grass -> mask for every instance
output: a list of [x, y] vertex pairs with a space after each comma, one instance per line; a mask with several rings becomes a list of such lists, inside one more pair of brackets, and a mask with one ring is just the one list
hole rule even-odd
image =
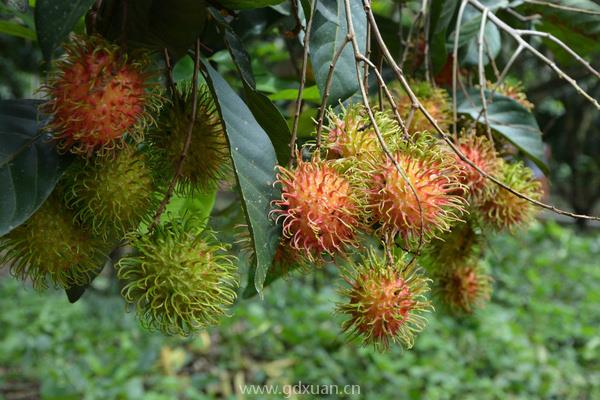
[[62, 292], [39, 293], [8, 277], [0, 279], [0, 398], [87, 399], [190, 399], [241, 398], [239, 386], [243, 384], [314, 384], [361, 385], [361, 399], [600, 399], [600, 236], [579, 236], [554, 224], [536, 225], [529, 233], [491, 238], [493, 250], [487, 261], [495, 278], [493, 300], [487, 307], [471, 317], [455, 318], [440, 312], [431, 315], [429, 324], [410, 352], [396, 349], [384, 354], [346, 342], [340, 331], [340, 318], [332, 313], [336, 295], [333, 275], [326, 273], [278, 282], [268, 289], [264, 300], [241, 301], [221, 326], [191, 338], [164, 337], [141, 329], [132, 314], [123, 312], [124, 304], [106, 279], [96, 281], [96, 291], [87, 293], [80, 302], [70, 306]]

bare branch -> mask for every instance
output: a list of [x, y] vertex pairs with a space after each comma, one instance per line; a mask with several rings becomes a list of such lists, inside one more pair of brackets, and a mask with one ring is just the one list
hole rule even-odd
[[480, 26], [478, 38], [478, 66], [479, 78], [480, 94], [482, 106], [482, 110], [487, 134], [489, 140], [493, 143], [493, 139], [490, 126], [488, 117], [487, 102], [485, 94], [486, 87], [486, 83], [485, 72], [483, 61], [483, 54], [484, 40], [485, 28], [487, 20], [488, 10], [483, 12], [481, 21]]
[[592, 10], [558, 4], [553, 2], [538, 0], [524, 0], [525, 3], [536, 4], [567, 11], [571, 11], [585, 14], [594, 15], [600, 15], [600, 11], [596, 11]]
[[453, 51], [452, 80], [452, 90], [453, 120], [453, 130], [452, 132], [455, 138], [457, 138], [457, 92], [458, 68], [458, 45], [462, 20], [465, 8], [469, 0], [462, 0], [458, 13], [455, 30], [455, 35], [453, 47]]

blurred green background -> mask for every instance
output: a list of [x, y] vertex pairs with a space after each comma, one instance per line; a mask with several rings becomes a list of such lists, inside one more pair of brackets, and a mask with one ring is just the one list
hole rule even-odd
[[241, 301], [219, 328], [208, 330], [193, 338], [170, 338], [148, 332], [139, 327], [133, 313], [124, 313], [124, 303], [106, 276], [99, 279], [79, 303], [70, 305], [62, 292], [37, 293], [25, 285], [7, 277], [0, 280], [0, 391], [5, 399], [147, 399], [280, 398], [276, 396], [241, 396], [240, 384], [352, 384], [361, 386], [361, 399], [598, 399], [600, 394], [600, 237], [596, 234], [577, 234], [554, 223], [537, 224], [528, 233], [490, 238], [493, 250], [485, 261], [493, 268], [495, 280], [492, 302], [473, 316], [456, 319], [441, 312], [430, 315], [428, 326], [410, 351], [394, 349], [384, 354], [346, 343], [340, 332], [340, 320], [333, 312], [336, 294], [331, 285], [335, 274], [327, 270], [297, 279], [280, 281], [267, 289], [264, 300]]

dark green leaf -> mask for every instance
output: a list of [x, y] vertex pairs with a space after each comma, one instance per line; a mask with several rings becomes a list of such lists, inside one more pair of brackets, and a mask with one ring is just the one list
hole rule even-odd
[[214, 94], [228, 140], [236, 177], [247, 222], [250, 232], [256, 259], [256, 269], [254, 277], [256, 290], [261, 293], [264, 282], [279, 242], [280, 230], [269, 217], [272, 200], [278, 197], [278, 191], [273, 185], [275, 178], [275, 167], [277, 163], [276, 153], [267, 134], [255, 119], [249, 108], [222, 77], [206, 62], [207, 80]]
[[448, 51], [447, 53], [446, 44], [448, 29], [457, 8], [458, 0], [433, 0], [431, 7], [430, 43], [430, 50], [431, 58], [434, 74], [438, 74], [447, 61]]
[[72, 30], [80, 18], [84, 15], [94, 2], [94, 0], [37, 0], [35, 8], [35, 21], [38, 41], [45, 59], [50, 61], [54, 51], [65, 39]]
[[157, 0], [130, 0], [126, 2], [115, 0], [105, 0], [98, 14], [97, 28], [105, 36], [114, 40], [126, 40], [130, 45], [144, 47], [159, 51], [166, 47], [178, 58], [184, 55], [189, 48], [193, 46], [196, 39], [204, 29], [207, 13], [204, 0], [173, 0], [169, 1]]
[[83, 295], [89, 286], [87, 285], [83, 286], [74, 286], [64, 290], [70, 303], [74, 303], [78, 301]]
[[[313, 20], [313, 26], [310, 41], [311, 59], [316, 81], [322, 96], [325, 89], [329, 67], [337, 50], [346, 39], [347, 31], [346, 14], [343, 0], [318, 1]], [[328, 103], [335, 104], [352, 96], [359, 88], [356, 74], [355, 59], [351, 44], [347, 44], [338, 61], [335, 68]], [[352, 18], [357, 40], [363, 54], [366, 41], [366, 16], [361, 1], [351, 1], [351, 8]]]
[[[502, 136], [517, 147], [543, 170], [548, 172], [548, 168], [544, 161], [544, 148], [542, 140], [542, 134], [533, 114], [515, 100], [506, 96], [495, 94], [492, 102], [488, 106], [488, 120], [491, 128], [498, 134]], [[479, 118], [479, 122], [485, 122], [483, 115], [480, 116], [482, 105], [479, 89], [470, 89], [467, 97], [460, 92], [457, 98], [457, 109], [459, 113], [468, 114], [471, 118], [475, 119]], [[491, 92], [486, 90], [486, 98], [490, 98]]]
[[[296, 101], [298, 94], [298, 89], [284, 89], [272, 94], [267, 97], [273, 101], [279, 100]], [[309, 86], [304, 89], [302, 98], [306, 101], [309, 101], [317, 103], [320, 101], [320, 96], [318, 88], [315, 84], [314, 86]]]
[[4, 235], [24, 222], [37, 210], [50, 194], [64, 170], [70, 161], [70, 157], [59, 155], [53, 142], [49, 141], [49, 135], [40, 132], [43, 120], [38, 113], [37, 108], [41, 102], [35, 100], [5, 100], [0, 102], [0, 188], [0, 236]]
[[245, 9], [260, 8], [280, 4], [285, 0], [220, 0], [217, 2], [224, 7], [230, 9]]

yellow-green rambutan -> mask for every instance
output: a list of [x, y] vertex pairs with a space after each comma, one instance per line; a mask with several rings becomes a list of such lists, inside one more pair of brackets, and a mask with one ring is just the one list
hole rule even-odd
[[[329, 114], [329, 124], [325, 128], [323, 135], [323, 142], [328, 150], [328, 158], [348, 158], [355, 157], [360, 160], [367, 157], [378, 156], [384, 154], [372, 123], [365, 110], [364, 105], [354, 105], [347, 109], [343, 109], [341, 117], [330, 111]], [[388, 112], [374, 112], [375, 120], [384, 140], [385, 141], [395, 135], [399, 135], [400, 129], [398, 123], [390, 116]]]
[[[195, 122], [192, 131], [190, 146], [182, 165], [177, 190], [185, 195], [195, 191], [206, 192], [215, 189], [220, 181], [228, 177], [231, 170], [231, 162], [228, 144], [213, 98], [206, 84], [198, 86], [198, 98]], [[171, 177], [175, 172], [186, 142], [191, 121], [193, 104], [192, 87], [185, 84], [174, 97], [173, 101], [165, 107], [158, 121], [158, 127], [150, 132], [150, 138], [159, 152], [164, 165], [164, 169]]]
[[63, 205], [59, 196], [53, 193], [47, 201], [24, 223], [0, 239], [0, 265], [4, 264], [9, 266], [13, 275], [23, 280], [31, 280], [35, 288], [46, 288], [49, 283], [65, 288], [89, 283], [94, 273], [99, 270], [108, 258], [106, 254], [110, 249], [95, 237], [85, 227], [78, 225], [72, 212]]
[[74, 36], [71, 42], [65, 46], [65, 55], [57, 61], [48, 83], [42, 90], [50, 97], [43, 107], [44, 111], [52, 116], [47, 128], [60, 142], [60, 147], [76, 153], [89, 156], [94, 152], [104, 154], [118, 146], [125, 137], [140, 138], [147, 126], [154, 121], [150, 113], [158, 111], [161, 97], [155, 93], [156, 85], [151, 83], [154, 74], [148, 72], [149, 58], [142, 54], [129, 54], [117, 45], [109, 42], [99, 36]]
[[427, 297], [429, 290], [429, 279], [425, 278], [414, 263], [407, 263], [400, 259], [391, 262], [384, 256], [379, 256], [372, 248], [360, 261], [352, 263], [343, 270], [343, 277], [348, 286], [341, 289], [340, 294], [344, 301], [337, 305], [337, 312], [347, 317], [342, 327], [352, 340], [361, 339], [364, 344], [372, 344], [379, 350], [387, 349], [390, 343], [398, 342], [409, 348], [413, 346], [414, 336], [424, 328], [427, 322], [423, 314], [434, 309]]
[[[445, 90], [440, 88], [435, 88], [423, 81], [424, 82], [412, 82], [411, 87], [418, 99], [444, 132], [447, 132], [451, 122], [452, 122], [450, 102], [449, 98]], [[406, 122], [408, 126], [409, 133], [428, 131], [434, 131], [434, 127], [419, 110], [414, 110], [413, 116], [411, 120]], [[411, 112], [412, 106], [410, 98], [402, 89], [397, 86], [393, 88], [393, 93], [396, 100], [397, 109], [402, 117], [407, 119]]]
[[127, 303], [134, 305], [142, 325], [150, 329], [169, 334], [189, 335], [204, 327], [216, 325], [226, 313], [227, 308], [235, 301], [238, 282], [234, 257], [227, 254], [225, 246], [216, 242], [213, 236], [192, 219], [186, 218], [173, 220], [157, 226], [152, 234], [131, 235], [131, 245], [135, 253], [120, 260], [116, 267], [118, 278], [126, 282], [121, 292]]
[[[496, 187], [485, 198], [481, 200], [477, 206], [478, 212], [484, 224], [498, 230], [509, 229], [513, 229], [526, 224], [532, 221], [537, 211], [537, 207], [527, 200], [517, 196], [507, 190], [496, 185]], [[499, 177], [503, 183], [517, 192], [521, 193], [534, 200], [540, 200], [542, 197], [542, 184], [533, 176], [533, 171], [521, 162], [508, 163], [503, 161]]]
[[478, 255], [482, 248], [483, 243], [481, 230], [475, 224], [473, 218], [466, 217], [464, 221], [460, 221], [454, 224], [449, 231], [432, 240], [425, 248], [423, 260], [429, 269], [434, 272], [441, 271], [447, 271], [465, 263], [468, 260]]
[[427, 151], [417, 148], [396, 151], [393, 155], [393, 161], [387, 157], [383, 161], [370, 165], [370, 174], [365, 178], [368, 196], [368, 207], [373, 223], [379, 225], [379, 232], [401, 237], [407, 244], [422, 236], [426, 240], [436, 236], [440, 233], [449, 230], [451, 226], [465, 211], [465, 200], [461, 195], [465, 190], [459, 179], [459, 170], [453, 158], [442, 147], [434, 146]]
[[[499, 172], [502, 166], [502, 161], [496, 152], [493, 144], [484, 136], [477, 136], [473, 134], [464, 134], [459, 139], [457, 146], [466, 157], [470, 161], [484, 172], [492, 176], [496, 176]], [[462, 160], [456, 155], [457, 163], [462, 166], [460, 173], [460, 182], [469, 189], [468, 196], [471, 200], [475, 201], [486, 194], [483, 193], [495, 184], [490, 181], [469, 164]]]
[[112, 158], [106, 157], [97, 157], [86, 163], [76, 164], [71, 167], [64, 180], [63, 188], [67, 205], [74, 210], [77, 218], [83, 223], [91, 227], [94, 233], [105, 239], [120, 240], [126, 233], [136, 229], [143, 220], [154, 213], [159, 201], [157, 189], [151, 166], [149, 153], [138, 150], [135, 146], [127, 145], [118, 151]]
[[[529, 101], [524, 91], [522, 83], [517, 81], [511, 82], [504, 82], [499, 85], [496, 92], [511, 98], [516, 101], [529, 111], [532, 111], [535, 105]], [[493, 84], [488, 86], [493, 87]]]
[[356, 236], [359, 226], [359, 207], [357, 197], [349, 181], [333, 167], [330, 161], [323, 161], [314, 157], [309, 161], [304, 161], [298, 156], [297, 165], [293, 170], [278, 166], [277, 183], [281, 186], [282, 196], [273, 202], [274, 208], [272, 212], [276, 220], [282, 222], [283, 230], [283, 236], [288, 239], [291, 247], [302, 252], [304, 256], [312, 260], [319, 259], [325, 254], [333, 256], [337, 253], [343, 253], [346, 246], [356, 246]]
[[473, 260], [461, 266], [443, 271], [438, 271], [434, 276], [434, 292], [447, 307], [451, 311], [455, 313], [472, 313], [475, 309], [483, 307], [490, 298], [492, 288], [491, 286], [492, 278], [482, 270], [477, 261]]

